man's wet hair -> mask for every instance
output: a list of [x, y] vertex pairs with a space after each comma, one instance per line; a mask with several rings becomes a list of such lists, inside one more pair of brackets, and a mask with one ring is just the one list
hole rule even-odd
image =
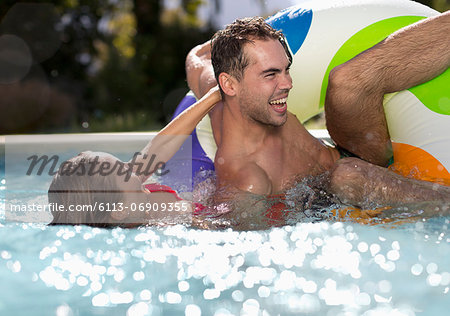
[[226, 26], [226, 28], [215, 33], [212, 39], [212, 44], [211, 58], [217, 82], [221, 72], [227, 73], [235, 77], [239, 82], [242, 78], [245, 68], [249, 65], [249, 61], [243, 50], [245, 44], [252, 43], [256, 40], [271, 40], [269, 39], [279, 40], [286, 52], [290, 63], [293, 61], [283, 35], [281, 31], [276, 30], [266, 23], [262, 17], [253, 17], [251, 18], [245, 18], [236, 20], [232, 23]]

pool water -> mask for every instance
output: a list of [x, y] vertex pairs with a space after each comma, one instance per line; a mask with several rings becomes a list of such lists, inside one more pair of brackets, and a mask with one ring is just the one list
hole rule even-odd
[[[305, 216], [292, 217], [288, 225], [250, 231], [219, 230], [211, 231], [182, 226], [102, 229], [83, 226], [46, 226], [52, 215], [45, 213], [36, 214], [31, 224], [29, 218], [10, 220], [5, 209], [6, 203], [45, 204], [50, 177], [26, 178], [13, 174], [20, 169], [20, 164], [10, 165], [6, 156], [6, 173], [1, 173], [0, 196], [0, 315], [303, 315], [445, 315], [450, 309], [450, 241], [448, 212], [441, 216], [404, 216], [401, 221], [376, 225], [365, 225], [348, 221], [338, 222]], [[300, 190], [309, 191], [300, 183], [291, 194], [292, 199], [298, 195]]]
[[119, 229], [101, 229], [84, 226], [46, 226], [42, 224], [5, 223], [0, 225], [0, 315], [119, 315], [279, 315], [444, 315], [450, 308], [449, 292], [450, 280], [448, 219], [438, 218], [392, 228], [343, 223], [303, 223], [260, 231], [237, 232], [232, 230], [220, 231], [203, 231], [182, 226], [159, 228]]

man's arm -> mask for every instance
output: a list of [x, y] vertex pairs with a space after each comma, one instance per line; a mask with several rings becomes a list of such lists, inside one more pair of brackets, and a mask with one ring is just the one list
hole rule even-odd
[[356, 158], [343, 158], [336, 163], [330, 175], [330, 192], [336, 195], [342, 202], [364, 208], [371, 208], [375, 206], [397, 206], [412, 203], [433, 202], [444, 206], [447, 205], [447, 211], [450, 206], [450, 187], [424, 181], [406, 178], [386, 169]]
[[[188, 85], [198, 99], [201, 97], [214, 86], [217, 86], [217, 82], [215, 78], [214, 72], [211, 61], [211, 40], [205, 43], [194, 47], [188, 54], [185, 61], [186, 69], [186, 74]], [[222, 126], [222, 111], [223, 105], [220, 101], [209, 113], [210, 120], [213, 130], [213, 134], [216, 144], [220, 144], [221, 140]]]
[[378, 165], [385, 166], [392, 154], [391, 144], [384, 112], [383, 103], [384, 94], [403, 90], [428, 81], [446, 70], [450, 65], [450, 10], [440, 15], [426, 19], [397, 31], [381, 42], [331, 71], [325, 102], [325, 108], [327, 127], [333, 140], [340, 146], [368, 161]]
[[189, 88], [192, 90], [197, 98], [200, 98], [208, 91], [213, 87], [217, 85], [217, 82], [215, 78], [213, 68], [211, 62], [211, 42], [209, 41], [204, 43], [193, 48], [188, 54], [185, 61], [186, 75]]

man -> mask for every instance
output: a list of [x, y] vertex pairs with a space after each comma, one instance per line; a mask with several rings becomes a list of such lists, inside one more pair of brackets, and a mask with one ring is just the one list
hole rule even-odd
[[[294, 115], [287, 111], [286, 99], [292, 87], [292, 82], [289, 71], [291, 61], [280, 32], [276, 31], [266, 24], [262, 18], [250, 18], [236, 21], [225, 29], [217, 32], [212, 41], [212, 51], [207, 43], [192, 49], [187, 58], [187, 74], [189, 86], [199, 98], [212, 86], [218, 83], [222, 94], [223, 105], [217, 107], [210, 113], [213, 132], [218, 148], [215, 159], [218, 193], [216, 197], [219, 201], [248, 197], [248, 193], [267, 196], [285, 191], [298, 181], [306, 177], [329, 173], [329, 191], [337, 195], [342, 201], [362, 206], [368, 201], [386, 205], [422, 201], [435, 201], [450, 202], [450, 188], [404, 178], [385, 169], [357, 158], [341, 158], [337, 149], [325, 145], [320, 141], [311, 136]], [[334, 108], [340, 108], [337, 102]]]

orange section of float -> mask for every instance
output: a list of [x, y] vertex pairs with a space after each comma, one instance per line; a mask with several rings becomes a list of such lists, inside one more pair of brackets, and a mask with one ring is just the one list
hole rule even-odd
[[406, 177], [433, 182], [450, 186], [450, 174], [446, 168], [433, 156], [424, 150], [422, 149], [408, 144], [392, 142], [395, 162], [388, 168], [391, 170]]
[[361, 209], [354, 207], [346, 207], [348, 208], [335, 209], [331, 211], [334, 220], [344, 222], [352, 222], [361, 224], [366, 225], [380, 225], [389, 224], [391, 227], [411, 222], [416, 221], [420, 218], [416, 216], [413, 216], [406, 218], [400, 220], [393, 217], [387, 217], [383, 215], [383, 212], [391, 209], [391, 207], [381, 207], [374, 209]]
[[390, 207], [385, 207], [379, 208], [372, 210], [367, 210], [361, 209], [354, 207], [346, 207], [348, 208], [336, 209], [330, 211], [335, 220], [340, 221], [349, 221], [358, 223], [362, 224], [371, 225], [383, 224], [392, 221], [392, 220], [384, 218], [379, 220], [378, 216], [380, 216], [384, 210], [390, 209]]

